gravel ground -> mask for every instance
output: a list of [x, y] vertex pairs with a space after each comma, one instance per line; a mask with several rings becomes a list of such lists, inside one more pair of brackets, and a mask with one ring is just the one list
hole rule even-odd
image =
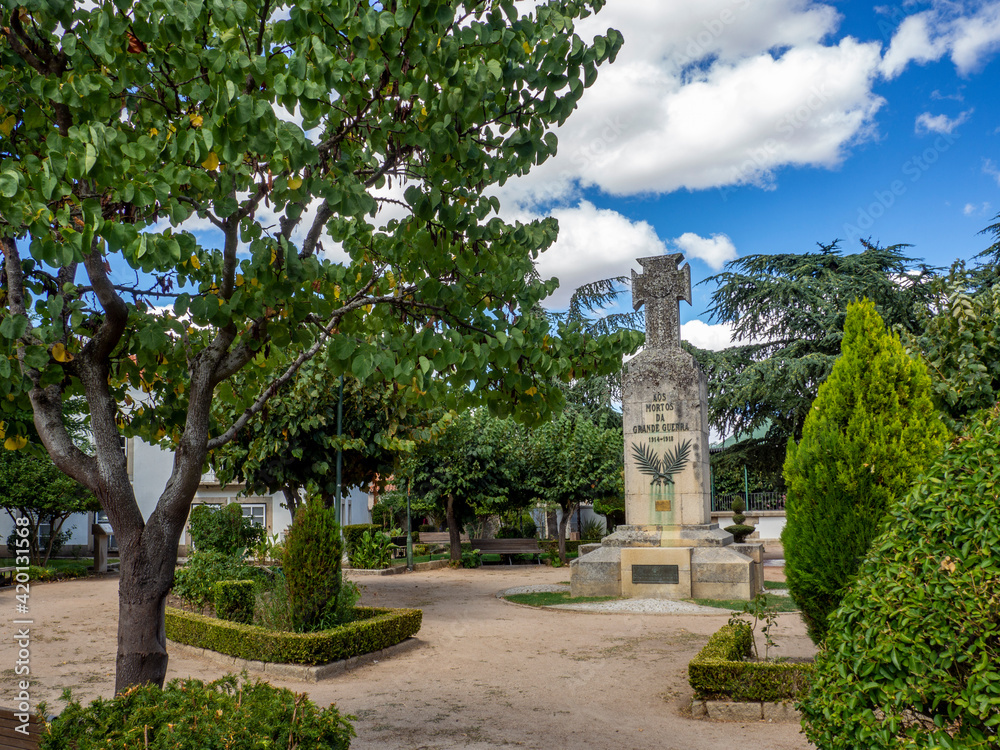
[[[686, 678], [687, 663], [728, 619], [730, 613], [661, 615], [624, 611], [598, 615], [590, 612], [518, 607], [495, 598], [499, 590], [550, 587], [564, 591], [568, 570], [529, 565], [460, 570], [447, 569], [360, 580], [365, 605], [419, 607], [424, 612], [417, 647], [316, 684], [274, 680], [278, 684], [308, 695], [320, 705], [334, 704], [353, 719], [357, 735], [351, 750], [489, 750], [586, 748], [592, 750], [729, 750], [735, 747], [799, 750], [811, 747], [796, 724], [702, 721], [690, 716], [691, 691]], [[113, 695], [117, 617], [117, 577], [32, 585], [31, 700], [49, 700], [50, 710], [61, 711], [59, 695], [67, 686], [82, 701]], [[810, 656], [815, 652], [798, 614], [780, 614], [774, 634], [783, 657]], [[167, 677], [216, 678], [226, 670], [215, 663], [193, 656], [172, 654]], [[10, 638], [0, 642], [0, 668], [10, 679], [3, 704], [11, 702], [16, 645]], [[13, 588], [0, 588], [0, 608], [14, 612]], [[764, 571], [769, 580], [780, 580], [774, 568]]]

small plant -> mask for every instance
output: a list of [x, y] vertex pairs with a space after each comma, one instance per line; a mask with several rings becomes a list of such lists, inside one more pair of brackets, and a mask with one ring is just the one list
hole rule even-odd
[[480, 550], [476, 549], [471, 550], [466, 550], [461, 553], [461, 566], [464, 568], [479, 568], [482, 564], [482, 559]]
[[353, 567], [363, 569], [383, 569], [389, 567], [393, 550], [398, 547], [391, 542], [391, 536], [400, 534], [398, 529], [394, 529], [388, 533], [380, 531], [365, 531], [355, 544], [350, 555], [350, 562]]
[[270, 562], [282, 560], [284, 549], [283, 543], [280, 541], [280, 537], [277, 533], [270, 536], [263, 535], [260, 541], [254, 547], [252, 551], [253, 558], [257, 563], [262, 565]]
[[[742, 611], [733, 611], [729, 619], [729, 624], [734, 626], [738, 623], [745, 622], [744, 617], [753, 617], [753, 622], [748, 624], [754, 637], [759, 623], [764, 623], [759, 629], [765, 640], [765, 649], [764, 660], [768, 660], [769, 650], [777, 647], [772, 637], [772, 631], [777, 622], [777, 611], [769, 605], [767, 595], [759, 592], [755, 597], [744, 605]], [[756, 658], [760, 659], [755, 636], [752, 640], [754, 654]]]
[[336, 606], [341, 584], [340, 566], [343, 547], [335, 509], [326, 507], [320, 498], [311, 498], [296, 514], [295, 520], [287, 533], [283, 563], [283, 570], [287, 583], [289, 604], [293, 627], [296, 632], [311, 632], [323, 627], [323, 623], [329, 619], [328, 609]]
[[605, 526], [598, 518], [589, 518], [582, 526], [580, 534], [581, 540], [589, 542], [600, 541], [605, 534]]
[[734, 536], [734, 542], [739, 544], [745, 542], [746, 538], [755, 531], [754, 526], [744, 524], [746, 517], [743, 512], [746, 506], [743, 498], [738, 496], [731, 503], [734, 524], [723, 529]]

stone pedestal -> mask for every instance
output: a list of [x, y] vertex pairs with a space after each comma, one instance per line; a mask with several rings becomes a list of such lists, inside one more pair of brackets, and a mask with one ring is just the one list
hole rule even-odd
[[750, 599], [761, 589], [762, 575], [752, 545], [733, 545], [733, 536], [712, 522], [708, 439], [707, 380], [694, 358], [680, 347], [679, 299], [690, 301], [690, 268], [680, 266], [681, 254], [638, 259], [644, 270], [643, 276], [633, 275], [633, 301], [636, 309], [646, 303], [647, 348], [628, 363], [623, 382], [623, 412], [625, 447], [625, 508], [627, 524], [603, 540], [601, 548], [579, 557], [571, 566], [572, 596], [615, 596], [674, 599], [697, 598]]

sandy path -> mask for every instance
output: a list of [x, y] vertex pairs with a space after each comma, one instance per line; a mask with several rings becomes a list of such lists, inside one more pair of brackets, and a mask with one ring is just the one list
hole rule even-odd
[[[297, 691], [307, 690], [319, 704], [336, 703], [343, 712], [357, 716], [355, 748], [577, 748], [725, 748], [809, 748], [796, 724], [716, 723], [691, 719], [687, 709], [691, 695], [686, 679], [686, 664], [729, 615], [663, 615], [597, 614], [524, 608], [496, 600], [496, 591], [518, 585], [552, 584], [568, 580], [568, 570], [540, 566], [490, 567], [477, 570], [442, 570], [363, 580], [366, 604], [423, 608], [424, 616], [419, 648], [316, 685], [276, 682]], [[47, 700], [57, 709], [59, 693], [68, 686], [81, 699], [113, 694], [117, 580], [113, 578], [38, 585], [31, 590], [33, 700]], [[781, 615], [777, 637], [782, 657], [813, 653], [798, 615]], [[216, 664], [196, 658], [173, 656], [169, 677], [189, 675], [209, 680], [222, 672]], [[5, 705], [12, 703], [14, 648], [6, 637], [0, 650]], [[0, 590], [0, 608], [13, 613], [13, 589]]]

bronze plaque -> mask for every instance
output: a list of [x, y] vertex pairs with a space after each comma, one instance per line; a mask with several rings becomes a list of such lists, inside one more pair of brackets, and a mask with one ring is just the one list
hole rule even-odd
[[670, 500], [655, 500], [655, 511], [672, 511], [672, 505]]
[[679, 584], [679, 565], [632, 565], [632, 584]]

